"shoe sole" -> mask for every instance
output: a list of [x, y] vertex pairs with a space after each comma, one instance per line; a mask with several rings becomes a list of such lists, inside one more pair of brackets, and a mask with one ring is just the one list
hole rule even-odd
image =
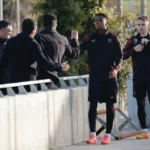
[[97, 142], [95, 143], [86, 142], [86, 144], [93, 144], [91, 145], [97, 144]]
[[137, 140], [144, 139], [148, 139], [150, 137], [146, 137], [142, 138], [136, 138]]
[[111, 143], [112, 142], [109, 142], [105, 143], [101, 142], [102, 145], [107, 145]]
[[86, 144], [97, 144], [97, 141], [96, 141], [92, 143], [86, 141]]

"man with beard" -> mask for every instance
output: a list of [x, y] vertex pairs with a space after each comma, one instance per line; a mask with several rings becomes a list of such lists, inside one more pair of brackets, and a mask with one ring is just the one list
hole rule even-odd
[[89, 119], [90, 133], [91, 131], [90, 138], [85, 142], [88, 144], [96, 144], [97, 142], [96, 131], [96, 124], [97, 108], [98, 102], [102, 103], [106, 103], [106, 122], [107, 126], [106, 129], [106, 133], [104, 137], [101, 142], [101, 144], [108, 144], [112, 141], [110, 137], [114, 119], [115, 115], [114, 108], [114, 103], [116, 103], [118, 90], [116, 79], [117, 73], [120, 69], [121, 64], [122, 60], [122, 55], [119, 41], [115, 35], [107, 30], [108, 18], [105, 14], [101, 13], [100, 13], [96, 15], [95, 20], [95, 25], [96, 31], [90, 34], [84, 38], [80, 46], [81, 52], [82, 54], [86, 49], [88, 52], [89, 74], [89, 100], [90, 104], [89, 113]]

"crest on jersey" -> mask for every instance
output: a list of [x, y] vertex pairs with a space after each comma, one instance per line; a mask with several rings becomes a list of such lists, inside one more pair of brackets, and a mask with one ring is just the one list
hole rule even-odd
[[108, 41], [110, 44], [112, 42], [112, 38], [109, 38]]
[[134, 38], [134, 44], [137, 44], [138, 43], [138, 39]]
[[91, 39], [91, 42], [94, 43], [95, 43], [96, 40], [95, 39]]

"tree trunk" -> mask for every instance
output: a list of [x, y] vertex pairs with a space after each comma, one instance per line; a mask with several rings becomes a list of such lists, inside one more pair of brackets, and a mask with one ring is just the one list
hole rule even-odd
[[142, 16], [146, 16], [146, 4], [147, 0], [141, 0], [141, 14]]
[[117, 0], [117, 11], [119, 15], [120, 15], [124, 14], [122, 12], [122, 0]]
[[16, 7], [17, 5], [16, 9], [17, 7], [16, 12], [17, 16], [16, 14], [17, 24], [17, 31], [19, 34], [20, 30], [20, 0], [16, 0]]
[[3, 0], [0, 0], [0, 20], [3, 20]]

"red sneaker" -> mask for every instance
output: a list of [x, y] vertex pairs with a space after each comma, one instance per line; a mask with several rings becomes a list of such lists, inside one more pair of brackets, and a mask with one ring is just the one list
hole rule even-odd
[[111, 142], [111, 138], [109, 136], [105, 135], [101, 142], [102, 145], [110, 144]]
[[93, 136], [89, 136], [91, 137], [87, 140], [86, 141], [87, 144], [96, 144], [97, 142], [97, 137]]

